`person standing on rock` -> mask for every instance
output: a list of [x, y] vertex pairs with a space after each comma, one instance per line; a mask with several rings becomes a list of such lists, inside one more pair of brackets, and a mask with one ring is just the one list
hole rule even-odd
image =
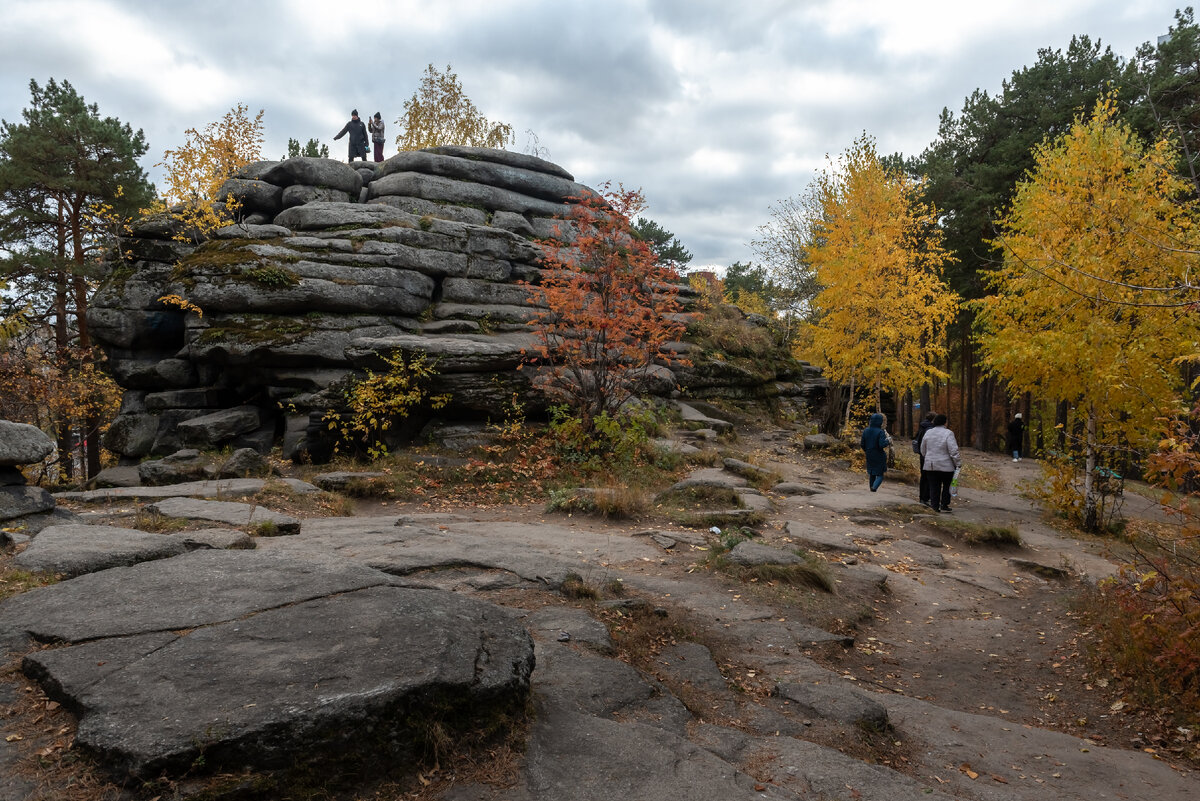
[[365, 162], [368, 150], [368, 138], [366, 126], [359, 118], [357, 108], [351, 112], [351, 118], [335, 137], [335, 141], [349, 133], [349, 162], [353, 162], [356, 158], [360, 158]]
[[920, 443], [921, 454], [924, 458], [924, 470], [929, 476], [930, 507], [935, 511], [948, 513], [951, 497], [950, 490], [955, 471], [961, 468], [961, 457], [955, 435], [947, 426], [948, 419], [945, 414], [938, 414], [933, 419], [932, 426], [924, 435]]
[[1007, 440], [1008, 450], [1012, 452], [1013, 462], [1019, 462], [1021, 459], [1021, 453], [1023, 442], [1024, 423], [1022, 418], [1022, 414], [1018, 411], [1015, 415], [1013, 420], [1008, 423], [1007, 430]]
[[369, 129], [374, 147], [374, 161], [378, 163], [384, 160], [383, 148], [385, 140], [384, 135], [385, 125], [381, 117], [381, 113], [377, 111], [368, 124]]
[[871, 417], [867, 428], [863, 431], [861, 439], [861, 446], [866, 456], [866, 461], [870, 491], [875, 492], [882, 483], [887, 467], [887, 449], [891, 444], [891, 439], [884, 429], [885, 421], [884, 415], [880, 413], [875, 413]]
[[918, 432], [912, 442], [913, 452], [919, 456], [920, 477], [919, 486], [919, 502], [923, 505], [930, 506], [930, 494], [929, 479], [925, 471], [925, 458], [921, 451], [921, 443], [928, 430], [932, 427], [935, 416], [934, 412], [928, 412], [919, 425]]

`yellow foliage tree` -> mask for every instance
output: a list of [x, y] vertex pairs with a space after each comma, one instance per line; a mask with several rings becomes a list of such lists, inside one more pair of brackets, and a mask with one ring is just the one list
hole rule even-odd
[[462, 145], [502, 149], [515, 141], [512, 125], [487, 120], [464, 93], [462, 85], [449, 64], [442, 73], [429, 63], [418, 90], [404, 104], [404, 114], [395, 121], [400, 131], [395, 143], [402, 150], [413, 150], [446, 145]]
[[1175, 176], [1176, 152], [1165, 140], [1146, 147], [1124, 123], [1116, 122], [1112, 99], [1102, 99], [1089, 120], [1077, 119], [1070, 132], [1036, 150], [1036, 167], [1019, 187], [996, 240], [1004, 255], [1003, 266], [987, 277], [994, 294], [978, 301], [981, 346], [986, 366], [1016, 389], [1050, 401], [1067, 400], [1073, 408], [1068, 430], [1078, 430], [1083, 457], [1082, 521], [1089, 530], [1099, 528], [1098, 482], [1107, 445], [1147, 446], [1162, 425], [1155, 420], [1182, 413], [1182, 378], [1176, 362], [1197, 352], [1197, 318], [1191, 305], [1197, 299], [1186, 278], [1198, 255], [1187, 246], [1192, 236], [1196, 206], [1184, 199], [1188, 187]]
[[263, 141], [263, 109], [253, 118], [248, 117], [248, 106], [239, 103], [218, 121], [207, 125], [201, 132], [191, 127], [185, 131], [185, 144], [178, 148], [165, 151], [163, 161], [157, 165], [163, 168], [165, 187], [160, 200], [187, 229], [206, 235], [230, 222], [237, 212], [237, 201], [230, 196], [223, 205], [215, 203], [219, 189], [240, 167], [260, 159]]
[[882, 389], [905, 390], [945, 376], [934, 364], [945, 354], [945, 331], [955, 316], [959, 299], [941, 278], [942, 267], [952, 258], [944, 252], [935, 210], [918, 199], [919, 184], [899, 172], [885, 168], [876, 154], [874, 140], [864, 133], [840, 159], [838, 168], [822, 172], [807, 196], [804, 247], [820, 288], [813, 302], [814, 321], [801, 338], [811, 358], [826, 365], [830, 378], [850, 385], [852, 405], [855, 385], [874, 387], [877, 411]]

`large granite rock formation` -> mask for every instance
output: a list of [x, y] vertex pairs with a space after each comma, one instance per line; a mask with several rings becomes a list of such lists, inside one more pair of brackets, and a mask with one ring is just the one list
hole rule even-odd
[[[283, 437], [286, 455], [294, 455], [322, 429], [320, 418], [336, 401], [344, 381], [393, 353], [426, 353], [437, 362], [433, 392], [451, 394], [450, 416], [500, 416], [515, 393], [531, 410], [543, 405], [526, 372], [517, 370], [534, 342], [528, 323], [536, 312], [528, 285], [539, 282], [540, 238], [571, 238], [571, 227], [559, 220], [579, 198], [595, 195], [560, 167], [531, 156], [481, 148], [447, 147], [400, 154], [380, 164], [301, 158], [249, 164], [221, 190], [241, 200], [244, 218], [205, 241], [179, 241], [180, 226], [165, 216], [142, 220], [122, 243], [123, 262], [95, 296], [88, 317], [93, 336], [107, 349], [116, 381], [127, 390], [122, 411], [106, 436], [106, 446], [130, 459], [170, 453], [185, 445], [267, 448]], [[793, 361], [754, 369], [688, 354], [693, 363], [684, 369], [665, 352], [660, 393], [680, 388], [695, 395], [800, 395], [820, 379]], [[176, 294], [203, 310], [203, 316], [160, 300]], [[695, 294], [684, 286], [680, 295], [688, 302]]]

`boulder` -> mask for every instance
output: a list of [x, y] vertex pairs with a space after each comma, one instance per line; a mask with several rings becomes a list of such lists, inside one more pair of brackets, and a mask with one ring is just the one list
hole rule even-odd
[[297, 184], [288, 187], [282, 191], [281, 203], [283, 208], [290, 208], [314, 202], [337, 202], [344, 203], [349, 202], [351, 196], [347, 192], [331, 188], [301, 185]]
[[[374, 204], [352, 204], [323, 202], [317, 202], [286, 209], [276, 216], [273, 223], [297, 231], [318, 230], [353, 225], [368, 227], [377, 227], [399, 224], [415, 227], [416, 223], [412, 215], [386, 205]], [[355, 178], [362, 180], [355, 172]]]
[[261, 212], [270, 215], [278, 213], [282, 208], [282, 191], [279, 187], [261, 180], [230, 178], [217, 190], [216, 201], [225, 205], [230, 197], [240, 204], [243, 215]]
[[39, 462], [57, 450], [54, 441], [38, 428], [32, 425], [4, 420], [0, 420], [0, 466], [19, 466]]
[[840, 440], [827, 434], [821, 433], [816, 434], [806, 435], [803, 439], [803, 445], [806, 450], [815, 450], [836, 448], [840, 446]]
[[45, 490], [40, 487], [7, 485], [0, 487], [0, 521], [5, 521], [53, 510], [55, 506], [54, 498]]
[[31, 591], [0, 605], [0, 628], [67, 644], [30, 655], [21, 668], [55, 699], [80, 716], [76, 744], [94, 755], [115, 778], [123, 781], [181, 775], [204, 766], [203, 771], [261, 770], [290, 765], [359, 760], [364, 765], [414, 759], [421, 727], [432, 715], [442, 722], [520, 713], [526, 702], [533, 663], [533, 643], [512, 612], [447, 592], [391, 587], [385, 574], [340, 560], [308, 561], [249, 551], [201, 551], [166, 560], [106, 571]]
[[362, 471], [355, 472], [349, 471], [337, 471], [317, 475], [313, 478], [313, 482], [317, 487], [330, 492], [341, 492], [346, 490], [348, 486], [355, 482], [364, 482], [379, 478], [384, 478], [387, 474], [382, 472]]
[[239, 448], [217, 469], [217, 478], [260, 477], [271, 475], [275, 470], [266, 458], [258, 450], [251, 448]]
[[180, 423], [177, 428], [182, 439], [192, 445], [209, 448], [218, 446], [240, 434], [255, 430], [262, 424], [262, 418], [259, 409], [253, 406], [239, 406], [194, 418]]
[[15, 563], [26, 569], [61, 574], [69, 577], [178, 555], [192, 549], [184, 539], [132, 529], [97, 525], [51, 525], [38, 533], [29, 546], [15, 558]]
[[264, 172], [261, 179], [281, 187], [299, 185], [330, 188], [342, 191], [353, 197], [357, 197], [362, 186], [362, 176], [349, 165], [329, 159], [304, 157], [297, 157], [284, 160]]
[[[137, 465], [137, 473], [141, 485], [152, 486], [161, 486], [181, 483], [206, 477], [206, 471], [210, 462], [195, 449], [182, 449], [160, 460], [147, 461]], [[138, 484], [124, 484], [116, 486], [138, 486]]]
[[102, 488], [113, 487], [132, 487], [141, 485], [141, 477], [137, 466], [129, 465], [125, 466], [116, 466], [103, 469], [93, 477], [91, 484], [96, 487]]
[[788, 521], [785, 525], [785, 531], [796, 543], [805, 548], [817, 551], [832, 551], [850, 553], [862, 553], [864, 549], [852, 541], [853, 534], [824, 530], [807, 523], [796, 521]]

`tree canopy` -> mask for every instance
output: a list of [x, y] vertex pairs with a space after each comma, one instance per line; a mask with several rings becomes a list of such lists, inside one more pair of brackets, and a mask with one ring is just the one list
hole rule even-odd
[[402, 150], [413, 150], [446, 145], [461, 145], [503, 149], [507, 145], [514, 143], [515, 138], [512, 126], [506, 123], [492, 122], [481, 114], [466, 94], [458, 77], [449, 64], [441, 73], [430, 63], [426, 69], [419, 87], [404, 105], [404, 114], [395, 121], [399, 131], [395, 144]]
[[863, 134], [840, 159], [836, 168], [827, 169], [816, 180], [807, 206], [805, 251], [821, 288], [813, 301], [814, 322], [808, 332], [808, 349], [836, 380], [875, 387], [877, 409], [882, 388], [901, 390], [915, 387], [931, 378], [943, 376], [935, 361], [945, 348], [945, 331], [957, 311], [958, 298], [941, 279], [942, 268], [950, 259], [942, 248], [936, 210], [918, 199], [919, 185], [903, 174], [885, 169], [875, 151], [874, 140]]
[[692, 260], [692, 254], [673, 233], [667, 230], [653, 220], [643, 217], [638, 217], [631, 228], [633, 235], [649, 245], [661, 265], [669, 265], [672, 269], [681, 270]]

